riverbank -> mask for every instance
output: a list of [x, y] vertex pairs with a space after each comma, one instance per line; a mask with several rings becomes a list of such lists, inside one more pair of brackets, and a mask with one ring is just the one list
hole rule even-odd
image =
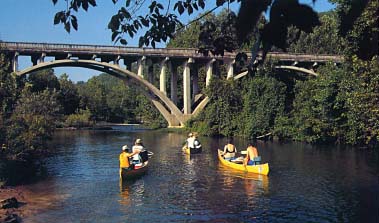
[[13, 215], [17, 215], [21, 222], [30, 222], [26, 220], [30, 217], [37, 214], [49, 209], [57, 208], [59, 203], [67, 197], [66, 195], [62, 195], [56, 194], [51, 189], [47, 188], [45, 189], [43, 185], [36, 184], [31, 187], [29, 185], [13, 186], [4, 186], [0, 188], [0, 201], [11, 198], [16, 198], [20, 207], [16, 208], [0, 209], [0, 222], [4, 222], [7, 217]]

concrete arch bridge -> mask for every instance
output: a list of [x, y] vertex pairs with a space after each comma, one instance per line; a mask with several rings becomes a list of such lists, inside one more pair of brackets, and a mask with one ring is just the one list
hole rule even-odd
[[[208, 86], [211, 78], [215, 77], [216, 65], [220, 62], [226, 65], [227, 71], [226, 78], [239, 79], [248, 73], [235, 74], [235, 53], [227, 53], [223, 56], [205, 56], [197, 52], [197, 49], [179, 48], [172, 49], [168, 48], [143, 48], [116, 46], [85, 45], [71, 44], [32, 43], [20, 42], [0, 42], [0, 52], [5, 54], [12, 60], [12, 70], [19, 75], [23, 75], [46, 68], [63, 67], [82, 67], [107, 73], [123, 80], [127, 83], [132, 83], [139, 87], [152, 102], [167, 121], [169, 127], [183, 127], [186, 121], [203, 110], [209, 100], [205, 95], [200, 94], [199, 82], [205, 82], [204, 86]], [[314, 70], [317, 65], [328, 62], [341, 63], [343, 58], [339, 56], [329, 55], [314, 55], [279, 53], [272, 52], [266, 56], [279, 62], [275, 68], [292, 70], [310, 75], [318, 76]], [[18, 61], [20, 56], [31, 58], [31, 66], [23, 70], [18, 71]], [[183, 88], [182, 108], [178, 108], [178, 87]], [[205, 68], [206, 75], [205, 80], [200, 80], [198, 71], [201, 66]], [[159, 69], [159, 83], [154, 83], [154, 69]], [[182, 83], [178, 83], [178, 70], [182, 70]], [[262, 58], [258, 55], [257, 61]]]

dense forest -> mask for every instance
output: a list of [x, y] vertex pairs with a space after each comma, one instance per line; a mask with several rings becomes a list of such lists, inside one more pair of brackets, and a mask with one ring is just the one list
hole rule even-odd
[[[293, 140], [311, 143], [332, 143], [378, 147], [379, 133], [379, 61], [374, 47], [366, 47], [378, 33], [376, 11], [378, 2], [371, 1], [349, 31], [345, 33], [341, 32], [341, 19], [338, 6], [335, 11], [318, 14], [322, 25], [315, 27], [312, 33], [305, 33], [293, 26], [288, 28], [285, 49], [289, 52], [316, 54], [337, 54], [345, 56], [345, 62], [338, 66], [330, 64], [317, 68], [318, 77], [308, 77], [301, 74], [274, 70], [275, 61], [268, 58], [245, 77], [236, 81], [226, 80], [223, 65], [219, 67], [219, 75], [212, 79], [209, 87], [200, 86], [202, 92], [209, 96], [210, 102], [202, 113], [187, 123], [187, 128], [204, 135], [240, 136], [252, 139], [268, 134], [281, 140]], [[2, 155], [10, 159], [31, 160], [45, 151], [47, 139], [51, 138], [56, 127], [89, 127], [99, 122], [140, 123], [156, 128], [166, 127], [165, 120], [136, 86], [130, 85], [108, 74], [102, 74], [83, 82], [73, 83], [66, 74], [56, 74], [53, 69], [36, 72], [23, 77], [17, 77], [10, 72], [9, 62], [5, 56], [0, 56], [0, 141]], [[227, 10], [217, 14], [210, 14], [205, 16], [181, 30], [174, 39], [170, 40], [167, 47], [192, 47], [201, 49], [203, 44], [198, 37], [202, 26], [210, 21], [215, 25], [215, 35], [225, 35], [224, 31], [231, 17]], [[238, 47], [237, 51], [242, 52], [251, 49], [257, 38], [258, 30], [250, 36], [251, 41]], [[205, 71], [199, 68], [199, 77], [204, 79]], [[267, 22], [263, 16], [259, 21], [262, 27]], [[243, 64], [235, 70], [245, 69]], [[273, 47], [272, 51], [283, 50]]]
[[[275, 62], [268, 59], [254, 72], [246, 78], [236, 81], [223, 79], [226, 75], [213, 79], [209, 88], [202, 91], [212, 99], [205, 110], [196, 118], [189, 121], [188, 127], [205, 135], [241, 136], [254, 139], [260, 136], [270, 134], [281, 140], [293, 140], [311, 143], [329, 143], [372, 146], [377, 147], [379, 136], [379, 113], [377, 107], [379, 96], [378, 86], [379, 64], [376, 51], [366, 50], [362, 41], [372, 35], [377, 35], [376, 20], [370, 18], [377, 6], [373, 3], [357, 21], [368, 21], [365, 26], [358, 22], [351, 32], [343, 37], [339, 29], [339, 22], [338, 10], [319, 14], [321, 25], [317, 27], [309, 34], [303, 32], [292, 26], [288, 28], [286, 46], [288, 52], [316, 54], [336, 54], [345, 56], [345, 62], [337, 67], [332, 63], [317, 68], [318, 77], [314, 78], [273, 69]], [[195, 38], [199, 32], [199, 27], [208, 20], [216, 24], [226, 24], [225, 19], [228, 19], [226, 10], [217, 16], [210, 15], [193, 24], [183, 31], [173, 40], [169, 42], [168, 47], [201, 47], [202, 43]], [[250, 50], [254, 41], [250, 44], [244, 45], [238, 50]], [[263, 17], [260, 21], [263, 25], [266, 21]], [[358, 54], [366, 54], [365, 60]], [[222, 35], [222, 29], [217, 31]], [[276, 52], [282, 49], [274, 48]], [[253, 33], [251, 40], [255, 38]]]

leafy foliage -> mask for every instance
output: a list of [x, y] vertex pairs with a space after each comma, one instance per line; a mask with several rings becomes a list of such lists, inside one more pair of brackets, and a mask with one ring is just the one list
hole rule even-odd
[[249, 138], [252, 139], [265, 134], [273, 132], [277, 119], [284, 115], [285, 107], [285, 97], [286, 87], [284, 83], [279, 81], [272, 77], [266, 75], [262, 76], [258, 76], [249, 80], [245, 84], [245, 88], [242, 93], [243, 97], [243, 108], [238, 120], [245, 120], [239, 124], [240, 130], [240, 134]]
[[301, 31], [293, 26], [289, 27], [288, 30], [287, 43], [289, 52], [301, 53], [314, 54], [334, 54], [341, 55], [345, 53], [346, 43], [345, 39], [340, 36], [338, 32], [338, 18], [336, 12], [329, 12], [325, 13], [321, 13], [320, 16], [321, 25], [314, 28], [311, 33], [306, 33]]
[[372, 57], [379, 55], [378, 42], [379, 30], [378, 26], [379, 20], [379, 2], [375, 0], [362, 0], [358, 1], [336, 0], [331, 0], [331, 2], [336, 3], [337, 7], [336, 11], [339, 18], [339, 33], [347, 39], [350, 56], [355, 55], [364, 60], [371, 60]]
[[211, 102], [207, 105], [207, 109], [199, 115], [200, 125], [199, 123], [200, 128], [196, 128], [197, 123], [193, 122], [189, 122], [189, 128], [193, 128], [197, 131], [202, 134], [209, 135], [220, 135], [231, 136], [235, 134], [237, 128], [235, 114], [241, 110], [241, 99], [236, 82], [229, 80], [224, 80], [215, 78], [211, 80], [211, 82], [206, 92]]
[[69, 115], [75, 113], [79, 106], [80, 100], [80, 96], [78, 92], [77, 88], [74, 83], [70, 80], [68, 79], [68, 75], [66, 74], [62, 74], [59, 79], [60, 90], [58, 94], [57, 100], [59, 101], [63, 108], [63, 114], [65, 115]]
[[89, 127], [93, 125], [93, 123], [91, 120], [91, 114], [89, 110], [79, 110], [78, 112], [74, 114], [68, 115], [65, 121], [65, 125], [67, 126], [79, 128], [85, 127]]
[[27, 87], [23, 91], [19, 100], [8, 123], [9, 127], [7, 131], [7, 137], [8, 147], [14, 155], [16, 159], [25, 159], [30, 158], [30, 153], [42, 152], [46, 145], [45, 141], [51, 137], [55, 127], [55, 122], [58, 118], [60, 109], [59, 104], [56, 98], [57, 94], [48, 90], [45, 90], [41, 92], [33, 93]]
[[[238, 15], [231, 12], [227, 21], [221, 28], [224, 35], [214, 38], [216, 35], [213, 34], [216, 30], [207, 25], [202, 26], [201, 32], [199, 38], [205, 45], [201, 50], [206, 54], [209, 50], [216, 55], [222, 55], [224, 50], [229, 51], [234, 50], [236, 46], [240, 45], [245, 42], [250, 42], [247, 37], [255, 30], [256, 25], [261, 18], [261, 14], [270, 8], [270, 22], [262, 29], [262, 36], [263, 42], [267, 50], [272, 44], [283, 49], [285, 46], [285, 39], [288, 26], [293, 25], [306, 32], [310, 32], [313, 28], [319, 24], [317, 14], [309, 6], [299, 3], [298, 0], [267, 0], [263, 1], [255, 0], [248, 1], [234, 0], [217, 0], [214, 8], [204, 13], [206, 15], [219, 8], [229, 4], [235, 2], [242, 3]], [[171, 2], [152, 1], [146, 6], [144, 1], [134, 0], [136, 1], [125, 0], [124, 6], [120, 7], [119, 12], [111, 17], [108, 27], [112, 33], [112, 41], [120, 41], [121, 44], [127, 44], [126, 36], [134, 38], [139, 30], [146, 30], [139, 38], [139, 46], [150, 46], [155, 47], [155, 43], [163, 41], [165, 42], [170, 38], [174, 38], [176, 31], [182, 28], [183, 25], [178, 16], [186, 12], [190, 15], [197, 11], [205, 10], [206, 2], [203, 0], [188, 0], [184, 1], [178, 0], [173, 4], [173, 9], [171, 10]], [[66, 9], [55, 14], [54, 24], [64, 24], [66, 31], [70, 32], [70, 25], [77, 29], [77, 19], [73, 14], [77, 12], [81, 8], [86, 11], [91, 7], [96, 6], [96, 0], [70, 0]], [[147, 13], [138, 13], [141, 7], [145, 7], [149, 9]], [[239, 45], [234, 45], [234, 40], [238, 40]], [[209, 45], [214, 45], [214, 49], [208, 49]], [[55, 5], [59, 0], [51, 0]], [[119, 1], [113, 0], [113, 4]], [[275, 32], [278, 35], [270, 35]], [[235, 33], [236, 37], [230, 36]], [[229, 29], [233, 26], [233, 30]]]

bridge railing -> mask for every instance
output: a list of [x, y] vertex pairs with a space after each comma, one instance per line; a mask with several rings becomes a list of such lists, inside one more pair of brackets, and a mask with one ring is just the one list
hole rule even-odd
[[[66, 44], [44, 43], [13, 42], [0, 42], [0, 51], [16, 51], [21, 55], [28, 55], [32, 52], [37, 53], [41, 52], [52, 53], [72, 52], [72, 53], [104, 54], [111, 55], [109, 54], [131, 56], [151, 56], [189, 58], [195, 58], [209, 59], [213, 58], [220, 59], [234, 59], [236, 54], [236, 53], [225, 52], [224, 56], [206, 56], [198, 52], [198, 50], [193, 48], [141, 48], [135, 47], [115, 46], [97, 45], [75, 44]], [[298, 53], [271, 52], [266, 56], [274, 59], [292, 61], [324, 62], [331, 61], [339, 63], [343, 61], [343, 57], [336, 55], [314, 55]], [[252, 53], [246, 52], [249, 58]], [[262, 54], [258, 54], [259, 57]]]

